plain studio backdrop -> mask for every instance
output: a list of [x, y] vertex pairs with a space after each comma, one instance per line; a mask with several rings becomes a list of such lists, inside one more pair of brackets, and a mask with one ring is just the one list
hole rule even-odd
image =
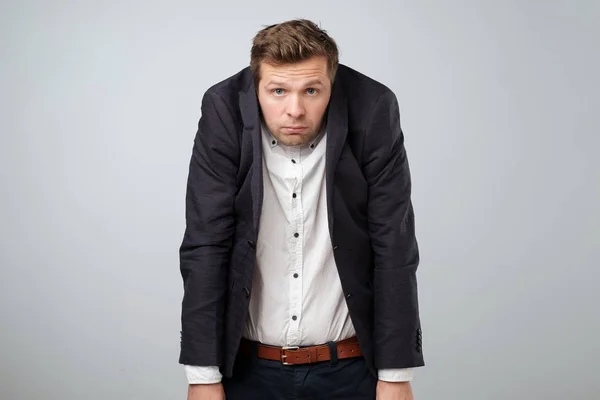
[[5, 400], [142, 400], [185, 399], [187, 387], [183, 369], [178, 363], [182, 287], [177, 255], [184, 228], [184, 200], [188, 165], [204, 90], [248, 65], [251, 37], [264, 26], [294, 18], [308, 18], [320, 23], [339, 43], [342, 62], [388, 85], [398, 96], [414, 184], [413, 195], [422, 260], [418, 274], [426, 367], [416, 370], [414, 384], [415, 400], [600, 399], [600, 296], [600, 183], [599, 138], [600, 4], [594, 1], [302, 1], [20, 1], [12, 0], [0, 5], [0, 188], [0, 399]]

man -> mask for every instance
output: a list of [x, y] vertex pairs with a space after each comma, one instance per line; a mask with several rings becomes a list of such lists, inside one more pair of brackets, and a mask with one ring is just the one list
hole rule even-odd
[[180, 252], [184, 289], [180, 364], [184, 364], [189, 383], [188, 399], [357, 399], [412, 400], [412, 368], [423, 365], [416, 278], [419, 255], [415, 237], [410, 178], [396, 97], [387, 87], [339, 63], [336, 42], [324, 31], [308, 20], [293, 20], [265, 28], [254, 37], [249, 67], [206, 91], [190, 165], [186, 201], [186, 229]]

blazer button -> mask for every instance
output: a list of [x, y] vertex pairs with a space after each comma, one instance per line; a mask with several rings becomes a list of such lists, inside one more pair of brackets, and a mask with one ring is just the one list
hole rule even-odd
[[255, 243], [253, 241], [249, 240], [247, 242], [249, 246], [253, 249], [255, 248]]
[[347, 299], [349, 299], [353, 296], [351, 295], [353, 294], [349, 293], [346, 295]]
[[244, 287], [243, 290], [245, 297], [248, 297], [246, 298], [250, 297], [250, 290], [246, 287]]

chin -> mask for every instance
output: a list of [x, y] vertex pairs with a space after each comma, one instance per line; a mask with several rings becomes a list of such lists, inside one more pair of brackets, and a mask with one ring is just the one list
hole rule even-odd
[[286, 140], [282, 141], [283, 144], [289, 146], [299, 146], [304, 144], [304, 141], [302, 140]]
[[282, 140], [285, 144], [290, 145], [303, 145], [308, 143], [316, 136], [311, 134], [305, 133], [302, 134], [298, 134], [294, 135], [284, 134], [280, 136], [283, 140]]

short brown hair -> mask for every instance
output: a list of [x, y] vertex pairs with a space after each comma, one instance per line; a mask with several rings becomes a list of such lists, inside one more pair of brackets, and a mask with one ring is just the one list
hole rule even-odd
[[338, 48], [334, 40], [323, 30], [313, 22], [305, 19], [289, 20], [279, 24], [268, 26], [257, 33], [253, 40], [250, 65], [254, 78], [256, 86], [260, 79], [260, 64], [264, 62], [275, 65], [292, 63], [306, 60], [315, 56], [322, 56], [326, 58], [331, 82], [333, 83], [338, 66], [339, 60]]

